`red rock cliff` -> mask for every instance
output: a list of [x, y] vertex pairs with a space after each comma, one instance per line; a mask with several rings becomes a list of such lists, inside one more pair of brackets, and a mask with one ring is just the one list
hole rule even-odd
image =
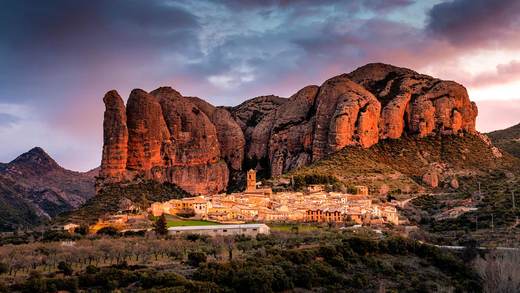
[[288, 99], [272, 96], [262, 96], [247, 101], [236, 107], [216, 107], [199, 98], [183, 96], [178, 92], [168, 87], [159, 88], [149, 94], [141, 90], [132, 91], [126, 107], [116, 91], [111, 91], [105, 95], [104, 147], [100, 180], [116, 181], [129, 180], [143, 176], [150, 179], [175, 183], [189, 192], [204, 194], [222, 191], [226, 188], [230, 171], [239, 172], [245, 162], [257, 164], [257, 168], [267, 168], [272, 176], [278, 176], [290, 170], [320, 159], [347, 146], [355, 145], [367, 148], [385, 139], [398, 139], [404, 134], [418, 136], [475, 133], [476, 106], [469, 99], [466, 89], [461, 85], [451, 81], [444, 81], [407, 69], [378, 63], [363, 66], [348, 74], [342, 74], [327, 80], [320, 86], [306, 86]]

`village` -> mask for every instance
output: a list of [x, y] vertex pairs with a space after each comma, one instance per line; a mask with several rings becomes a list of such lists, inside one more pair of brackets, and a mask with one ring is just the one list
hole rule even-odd
[[[105, 227], [113, 227], [120, 231], [136, 231], [146, 229], [150, 226], [149, 217], [155, 218], [163, 215], [179, 216], [183, 218], [208, 221], [217, 224], [224, 224], [233, 225], [251, 223], [272, 223], [279, 222], [300, 223], [304, 222], [313, 223], [348, 224], [355, 225], [378, 226], [388, 224], [398, 226], [407, 220], [400, 220], [395, 202], [379, 204], [373, 203], [366, 186], [355, 186], [352, 193], [327, 192], [324, 185], [309, 185], [304, 192], [296, 192], [290, 191], [273, 193], [270, 188], [259, 188], [260, 183], [256, 181], [256, 173], [253, 169], [247, 172], [245, 192], [222, 194], [218, 194], [210, 196], [199, 196], [152, 203], [148, 210], [144, 211], [136, 210], [124, 212], [100, 218], [96, 224], [90, 227], [91, 234]], [[190, 230], [190, 228], [183, 228], [182, 231]], [[194, 226], [191, 231], [198, 230]]]

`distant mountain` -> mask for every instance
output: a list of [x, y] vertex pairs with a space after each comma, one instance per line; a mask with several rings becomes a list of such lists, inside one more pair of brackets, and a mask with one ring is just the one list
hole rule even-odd
[[488, 135], [492, 140], [494, 144], [513, 155], [520, 158], [520, 124], [501, 130], [499, 130], [488, 133]]
[[0, 165], [0, 211], [0, 231], [12, 230], [18, 227], [36, 225], [46, 221], [63, 212], [78, 208], [95, 194], [95, 177], [98, 171], [96, 169], [84, 173], [71, 171], [63, 168], [56, 163], [43, 149], [36, 147], [18, 157], [9, 163]]

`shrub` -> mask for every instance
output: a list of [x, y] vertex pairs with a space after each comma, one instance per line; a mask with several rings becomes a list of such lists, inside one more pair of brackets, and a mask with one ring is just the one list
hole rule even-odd
[[201, 263], [205, 263], [207, 259], [207, 257], [205, 253], [203, 252], [189, 252], [188, 255], [188, 264], [194, 267], [196, 267], [200, 266]]
[[72, 266], [69, 264], [63, 261], [62, 261], [58, 263], [58, 268], [64, 275], [68, 276], [72, 275], [73, 271]]
[[108, 226], [108, 227], [101, 228], [101, 229], [96, 232], [96, 234], [101, 235], [114, 236], [118, 235], [118, 230], [116, 228]]
[[96, 268], [98, 267], [92, 265], [88, 265], [86, 268], [86, 273], [89, 274], [94, 274], [99, 272], [99, 268]]
[[7, 273], [9, 271], [9, 267], [6, 263], [0, 262], [0, 275], [3, 274]]

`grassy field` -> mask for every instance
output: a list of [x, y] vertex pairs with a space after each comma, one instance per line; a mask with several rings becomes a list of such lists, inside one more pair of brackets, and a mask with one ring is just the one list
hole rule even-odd
[[170, 227], [191, 226], [197, 226], [214, 225], [218, 225], [219, 223], [201, 220], [195, 220], [183, 219], [173, 216], [170, 215], [166, 217], [167, 221], [167, 226]]

